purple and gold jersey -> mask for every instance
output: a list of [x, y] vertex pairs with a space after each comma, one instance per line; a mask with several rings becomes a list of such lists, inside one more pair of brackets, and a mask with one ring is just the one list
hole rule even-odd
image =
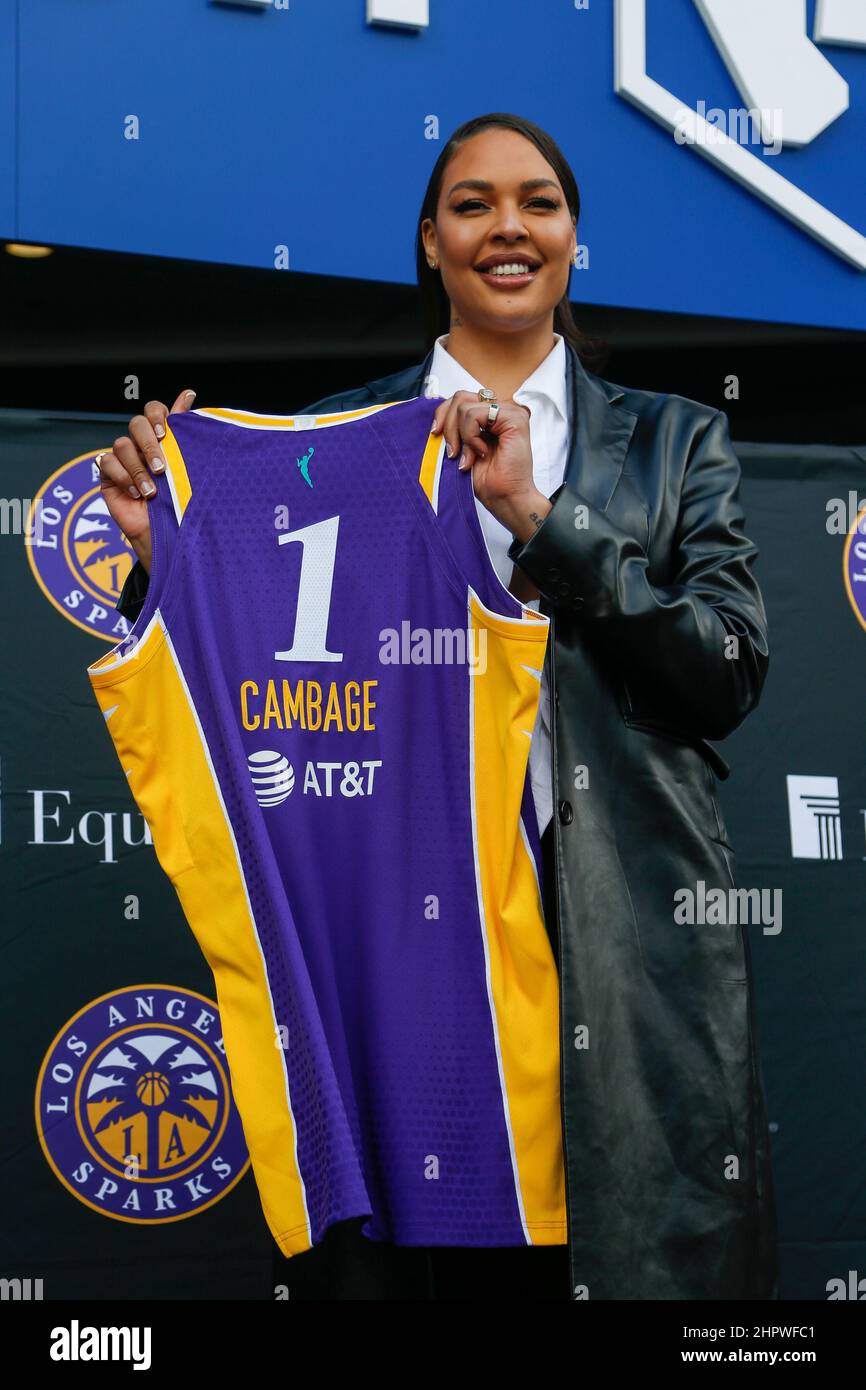
[[146, 603], [128, 639], [87, 670], [134, 796], [151, 828], [156, 852], [214, 975], [232, 1083], [267, 1223], [285, 1256], [306, 1250], [336, 1221], [364, 1217], [367, 1236], [402, 1244], [488, 1246], [566, 1242], [559, 1094], [558, 979], [542, 908], [540, 844], [526, 769], [550, 621], [513, 597], [495, 573], [478, 520], [470, 470], [461, 474], [430, 427], [439, 398], [419, 398], [332, 415], [276, 418], [220, 408], [170, 415], [163, 445], [168, 471], [150, 507], [154, 558]]

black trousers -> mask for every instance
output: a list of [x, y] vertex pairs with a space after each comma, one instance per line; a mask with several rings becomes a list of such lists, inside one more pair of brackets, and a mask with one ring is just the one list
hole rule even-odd
[[[274, 1285], [287, 1287], [290, 1301], [333, 1300], [548, 1301], [570, 1299], [567, 1246], [483, 1247], [400, 1246], [368, 1239], [361, 1234], [362, 1218], [333, 1225], [316, 1247], [287, 1260], [275, 1246], [273, 1273]], [[553, 828], [551, 823], [542, 837], [546, 923], [556, 957], [556, 931], [552, 916], [555, 900], [553, 874]]]

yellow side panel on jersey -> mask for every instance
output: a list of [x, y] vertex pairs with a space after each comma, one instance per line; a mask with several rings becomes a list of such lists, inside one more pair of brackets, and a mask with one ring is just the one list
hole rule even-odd
[[544, 918], [535, 863], [521, 834], [519, 821], [530, 743], [540, 695], [540, 677], [550, 627], [493, 614], [471, 593], [469, 607], [474, 652], [485, 652], [471, 679], [472, 806], [477, 861], [476, 870], [501, 1083], [524, 1228], [531, 1244], [561, 1244], [566, 1242], [565, 1183], [561, 1133], [559, 1043], [559, 980]]
[[[277, 1043], [277, 1027], [264, 962], [233, 835], [228, 824], [197, 717], [192, 710], [170, 643], [157, 616], [135, 654], [108, 671], [103, 658], [87, 671], [136, 801], [152, 831], [158, 860], [173, 882], [188, 921], [213, 972], [234, 1096], [242, 1121], [265, 1217], [279, 1248], [289, 1257], [312, 1246], [304, 1188], [297, 1161], [296, 1132], [289, 1095], [284, 1051]], [[194, 860], [185, 826], [196, 843]], [[195, 863], [208, 865], [203, 873]]]

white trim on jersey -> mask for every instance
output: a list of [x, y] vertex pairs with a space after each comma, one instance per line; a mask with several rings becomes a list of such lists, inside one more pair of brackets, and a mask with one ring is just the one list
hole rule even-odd
[[[396, 401], [367, 406], [359, 406], [342, 412], [326, 411], [316, 414], [280, 415], [272, 412], [262, 413], [231, 407], [195, 408], [192, 413], [243, 429], [266, 430], [289, 432], [328, 428], [352, 422], [352, 418], [361, 419], [406, 402]], [[235, 415], [247, 418], [236, 419]]]
[[[156, 626], [158, 614], [157, 609], [147, 623], [139, 637], [135, 635], [134, 627], [110, 652], [87, 667], [87, 671], [97, 676], [114, 670], [121, 666], [139, 658], [148, 646]], [[125, 652], [121, 651], [122, 646], [131, 643], [129, 650]], [[112, 655], [115, 660], [108, 660]]]
[[[527, 1246], [533, 1244], [529, 1233], [521, 1188], [502, 1056], [498, 1022], [493, 995], [489, 948], [478, 849], [477, 810], [475, 792], [475, 757], [474, 724], [475, 682], [469, 679], [469, 714], [468, 744], [469, 781], [473, 856], [477, 901], [485, 966], [485, 981], [499, 1078], [501, 1099], [511, 1162], [515, 1193], [521, 1225]], [[468, 631], [472, 629], [472, 598], [477, 596], [469, 585], [467, 601]]]
[[[464, 581], [467, 585], [468, 594], [473, 598], [484, 615], [488, 615], [499, 623], [507, 624], [517, 630], [514, 635], [518, 637], [528, 630], [549, 631], [550, 623], [550, 618], [537, 610], [529, 609], [526, 605], [520, 604], [522, 612], [520, 616], [505, 614], [493, 609], [486, 605], [468, 581]], [[527, 667], [521, 663], [524, 668], [540, 679], [542, 675], [534, 668]], [[526, 617], [526, 612], [530, 612], [534, 615], [531, 619]], [[514, 595], [510, 594], [511, 599], [519, 602]], [[504, 634], [510, 638], [511, 634]]]
[[[264, 953], [235, 834], [225, 803], [205, 735], [194, 703], [169, 633], [158, 609], [154, 615], [158, 620], [179, 681], [185, 695], [189, 709], [197, 730], [215, 791], [234, 850], [237, 867], [257, 945], [262, 959], [263, 973], [270, 1003], [274, 1037], [279, 1036], [279, 1031], [270, 983], [266, 958]], [[291, 1099], [285, 1049], [279, 1048], [284, 1075], [286, 1100], [292, 1123], [294, 1142], [294, 1161], [301, 1188], [307, 1232], [311, 1249], [313, 1245], [310, 1217], [305, 1185], [298, 1157], [298, 1127]]]
[[168, 483], [173, 506], [178, 526], [180, 526], [183, 518], [176, 487], [176, 482], [172, 474], [171, 463], [169, 459], [166, 459], [166, 466], [164, 475]]
[[436, 466], [434, 475], [431, 501], [434, 512], [438, 515], [438, 508], [439, 490], [446, 444], [444, 435], [437, 456]]

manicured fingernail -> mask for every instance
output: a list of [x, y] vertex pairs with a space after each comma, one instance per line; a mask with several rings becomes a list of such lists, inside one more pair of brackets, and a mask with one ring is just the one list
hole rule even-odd
[[155, 484], [149, 479], [144, 479], [141, 485], [141, 492], [145, 497], [149, 497], [155, 494], [156, 490]]
[[190, 390], [186, 392], [186, 399], [189, 404], [195, 399], [196, 395], [195, 391]]
[[150, 462], [150, 466], [153, 471], [159, 473], [163, 472], [166, 466], [164, 458], [159, 454], [154, 454]]
[[157, 423], [154, 427], [155, 433], [157, 438], [160, 439], [164, 437], [165, 433], [164, 427], [161, 423]]
[[446, 449], [446, 453], [449, 458], [453, 457], [452, 450], [450, 444], [446, 442], [445, 449]]
[[465, 458], [465, 453], [461, 452], [458, 462], [458, 470], [464, 470], [467, 465]]
[[128, 489], [129, 494], [136, 499], [140, 499], [141, 495], [139, 491], [136, 486], [132, 485]]

